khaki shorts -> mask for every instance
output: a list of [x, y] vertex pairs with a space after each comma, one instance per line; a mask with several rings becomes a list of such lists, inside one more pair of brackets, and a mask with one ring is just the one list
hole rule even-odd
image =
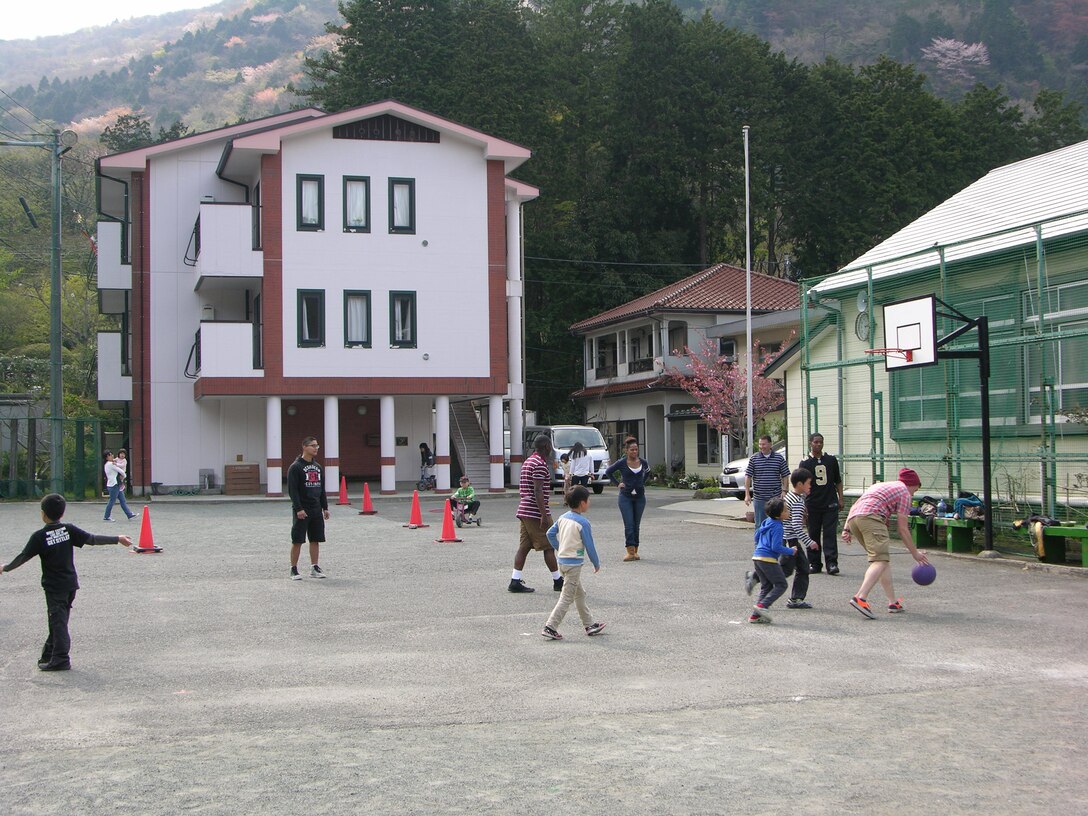
[[849, 520], [848, 525], [851, 535], [860, 542], [868, 554], [868, 562], [890, 562], [889, 549], [890, 536], [887, 525], [883, 522], [879, 516], [871, 515], [855, 516]]
[[529, 545], [533, 550], [544, 551], [553, 548], [546, 534], [550, 525], [543, 526], [540, 519], [520, 519], [520, 543], [522, 547]]

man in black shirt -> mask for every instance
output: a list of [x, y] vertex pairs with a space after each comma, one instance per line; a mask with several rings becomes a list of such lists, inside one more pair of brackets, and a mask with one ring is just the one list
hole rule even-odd
[[42, 575], [41, 584], [45, 593], [48, 619], [48, 635], [37, 667], [44, 671], [61, 671], [70, 669], [70, 637], [68, 627], [70, 613], [79, 584], [74, 564], [74, 546], [120, 544], [129, 548], [133, 541], [127, 536], [104, 536], [91, 534], [73, 525], [60, 521], [66, 508], [65, 498], [58, 494], [48, 494], [41, 502], [41, 516], [45, 526], [31, 535], [23, 551], [8, 563], [0, 565], [0, 574], [12, 571], [36, 556], [41, 559]]
[[837, 540], [837, 526], [839, 509], [843, 506], [843, 483], [837, 458], [823, 452], [824, 438], [820, 433], [813, 433], [810, 437], [810, 456], [802, 461], [798, 466], [814, 474], [813, 485], [806, 502], [808, 516], [807, 525], [809, 535], [818, 548], [809, 552], [810, 572], [814, 574], [822, 571], [822, 562], [826, 563], [828, 575], [839, 575]]
[[291, 560], [290, 579], [301, 580], [297, 567], [302, 545], [308, 538], [311, 567], [310, 575], [314, 578], [327, 578], [319, 564], [319, 545], [325, 541], [325, 530], [324, 521], [329, 518], [329, 514], [322, 467], [314, 458], [321, 447], [313, 436], [304, 439], [302, 443], [302, 453], [290, 466], [287, 477], [288, 489], [294, 515], [291, 533]]

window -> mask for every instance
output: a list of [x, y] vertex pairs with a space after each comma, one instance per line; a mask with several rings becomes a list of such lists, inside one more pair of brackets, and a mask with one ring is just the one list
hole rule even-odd
[[618, 369], [617, 365], [618, 349], [617, 337], [614, 333], [596, 338], [596, 356], [595, 375], [598, 379], [617, 376]]
[[253, 299], [252, 320], [252, 340], [253, 346], [252, 355], [253, 369], [258, 370], [263, 369], [263, 300], [261, 294], [256, 294]]
[[370, 182], [369, 177], [344, 176], [343, 181], [343, 228], [345, 232], [362, 233], [370, 233]]
[[731, 338], [723, 338], [719, 338], [719, 356], [727, 358], [727, 361], [731, 362], [736, 360], [736, 341]]
[[261, 186], [259, 182], [254, 187], [252, 203], [252, 250], [260, 250], [262, 247], [261, 220]]
[[416, 292], [390, 292], [390, 346], [397, 348], [415, 348], [417, 342], [416, 319]]
[[720, 448], [720, 438], [718, 432], [705, 423], [697, 423], [697, 456], [699, 465], [716, 465], [721, 463]]
[[298, 290], [298, 347], [323, 347], [325, 343], [324, 291], [316, 290]]
[[[1043, 406], [1042, 382], [1044, 378], [1054, 383], [1055, 408], [1059, 413], [1064, 409], [1088, 405], [1088, 341], [1082, 335], [1057, 341], [1033, 343], [1025, 349], [1025, 377], [1028, 399], [1028, 421], [1040, 423]], [[1083, 333], [1088, 327], [1088, 283], [1078, 282], [1047, 287], [1040, 299], [1031, 292], [1024, 294], [1024, 332], [1035, 336], [1039, 331], [1040, 300], [1044, 319], [1044, 332]]]
[[371, 303], [369, 291], [344, 291], [344, 339], [346, 347], [371, 347]]
[[324, 229], [324, 177], [315, 175], [298, 175], [296, 199], [297, 211], [297, 229], [301, 231], [320, 231]]
[[389, 233], [406, 234], [415, 234], [415, 183], [414, 179], [389, 178]]

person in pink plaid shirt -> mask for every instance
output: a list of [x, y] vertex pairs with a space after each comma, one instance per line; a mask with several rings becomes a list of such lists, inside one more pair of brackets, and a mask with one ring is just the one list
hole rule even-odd
[[868, 553], [869, 564], [860, 587], [850, 604], [868, 619], [877, 617], [867, 599], [868, 594], [879, 580], [888, 598], [888, 612], [893, 613], [904, 612], [902, 601], [895, 596], [890, 570], [889, 539], [889, 526], [891, 515], [896, 514], [899, 537], [918, 563], [928, 563], [927, 556], [915, 547], [911, 538], [908, 520], [912, 497], [921, 485], [919, 475], [912, 469], [904, 468], [899, 471], [897, 481], [877, 483], [868, 488], [851, 508], [841, 537], [848, 544], [856, 537]]

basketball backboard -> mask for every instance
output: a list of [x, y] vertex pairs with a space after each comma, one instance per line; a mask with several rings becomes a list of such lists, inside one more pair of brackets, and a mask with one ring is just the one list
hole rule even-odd
[[884, 347], [910, 353], [885, 353], [886, 371], [937, 364], [936, 305], [935, 297], [932, 295], [889, 303], [883, 306]]

